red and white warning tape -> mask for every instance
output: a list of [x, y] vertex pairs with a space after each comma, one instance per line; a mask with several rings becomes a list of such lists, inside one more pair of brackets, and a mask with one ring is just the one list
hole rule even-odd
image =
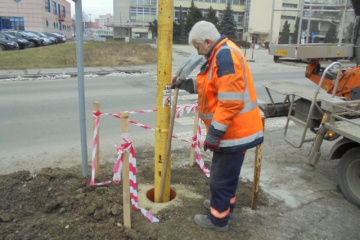
[[[139, 207], [138, 202], [137, 186], [136, 177], [137, 173], [136, 162], [136, 153], [131, 141], [130, 141], [122, 137], [123, 143], [121, 147], [116, 146], [118, 153], [118, 157], [116, 162], [114, 166], [114, 171], [113, 180], [115, 184], [119, 183], [121, 179], [121, 171], [123, 163], [122, 154], [126, 151], [130, 151], [130, 157], [129, 161], [130, 167], [130, 187], [131, 199], [132, 205], [135, 210], [140, 210], [144, 216], [145, 216], [152, 222], [159, 222], [159, 220], [155, 217], [148, 211]], [[92, 162], [91, 186], [103, 186], [112, 182], [110, 181], [105, 181], [98, 183], [95, 182], [96, 170], [96, 157], [97, 147], [99, 140], [98, 132], [100, 121], [100, 116], [104, 115], [108, 115], [116, 117], [121, 119], [121, 114], [114, 114], [106, 113], [99, 111], [93, 112], [95, 119], [95, 124], [93, 136]], [[171, 137], [191, 144], [193, 148], [194, 146], [196, 153], [196, 161], [206, 176], [209, 177], [210, 175], [210, 170], [207, 169], [201, 157], [201, 136], [202, 130], [199, 124], [197, 134], [193, 136], [192, 143], [185, 139], [175, 136]], [[179, 118], [185, 112], [189, 113], [191, 112], [195, 112], [198, 106], [184, 106], [177, 108], [176, 117]], [[129, 119], [129, 122], [138, 126], [144, 129], [154, 131], [154, 128], [141, 124]], [[153, 112], [157, 110], [155, 109], [151, 110], [143, 110], [131, 112], [132, 113], [142, 113]]]
[[133, 207], [136, 211], [140, 211], [150, 222], [155, 223], [159, 221], [151, 212], [139, 207], [138, 198], [138, 193], [137, 176], [136, 153], [131, 141], [123, 138], [124, 143], [121, 147], [115, 146], [117, 148], [118, 156], [116, 163], [114, 167], [114, 171], [113, 180], [115, 184], [119, 184], [121, 180], [121, 175], [123, 163], [123, 154], [125, 151], [129, 151], [130, 179], [130, 194], [131, 202]]
[[[192, 147], [196, 148], [195, 149], [196, 155], [196, 161], [199, 166], [207, 177], [210, 177], [210, 170], [206, 168], [206, 167], [203, 160], [202, 161], [201, 152], [201, 136], [202, 130], [200, 124], [198, 127], [197, 135], [194, 135], [193, 138], [193, 143]], [[199, 122], [201, 122], [200, 119]]]

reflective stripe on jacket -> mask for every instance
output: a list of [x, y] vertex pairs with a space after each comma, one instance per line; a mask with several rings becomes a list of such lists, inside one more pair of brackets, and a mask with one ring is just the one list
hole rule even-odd
[[246, 59], [243, 55], [242, 51], [231, 41], [223, 36], [214, 47], [210, 53], [208, 60], [202, 67], [200, 72], [197, 77], [197, 87], [200, 116], [205, 123], [208, 132], [216, 136], [221, 137], [220, 146], [221, 149], [228, 148], [252, 148], [263, 141], [263, 127], [254, 84], [251, 72]]

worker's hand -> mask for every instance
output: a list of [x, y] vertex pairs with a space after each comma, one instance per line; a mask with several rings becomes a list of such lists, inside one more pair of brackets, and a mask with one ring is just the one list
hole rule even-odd
[[179, 78], [175, 76], [175, 77], [172, 78], [172, 82], [171, 89], [180, 88], [180, 87], [182, 83], [183, 82], [187, 80], [185, 79], [179, 79]]
[[208, 149], [212, 151], [219, 151], [220, 149], [220, 138], [211, 134], [207, 134], [204, 144], [204, 151], [208, 151], [206, 150]]
[[181, 79], [177, 77], [173, 77], [172, 82], [171, 89], [179, 88], [180, 89], [185, 90], [190, 93], [194, 93], [194, 85], [193, 80], [192, 78], [186, 79]]

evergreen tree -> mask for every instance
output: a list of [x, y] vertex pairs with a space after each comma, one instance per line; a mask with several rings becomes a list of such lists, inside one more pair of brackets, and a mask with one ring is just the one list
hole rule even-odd
[[299, 31], [299, 26], [300, 18], [298, 17], [297, 16], [296, 21], [294, 28], [294, 32], [292, 34], [292, 38], [291, 43], [296, 44], [297, 44], [297, 40]]
[[158, 33], [157, 35], [158, 29], [158, 24], [157, 19], [154, 19], [153, 22], [149, 22], [149, 31], [153, 32], [152, 33], [152, 38], [157, 37]]
[[203, 18], [201, 10], [195, 6], [194, 1], [195, 0], [192, 0], [191, 3], [191, 5], [188, 11], [188, 15], [187, 15], [185, 27], [186, 31], [186, 35], [188, 34], [195, 23], [201, 20], [203, 20]]
[[290, 24], [287, 22], [289, 21], [285, 21], [279, 40], [279, 44], [287, 44], [289, 43], [290, 31]]
[[210, 9], [209, 7], [208, 12], [206, 16], [205, 15], [205, 20], [210, 22], [214, 24], [218, 30], [219, 28], [219, 20], [217, 16], [216, 15], [216, 10], [214, 10], [210, 5]]
[[220, 23], [220, 32], [225, 35], [230, 39], [235, 40], [236, 25], [234, 19], [233, 15], [233, 11], [231, 8], [231, 4], [229, 0], [226, 7], [226, 8], [222, 16]]
[[337, 41], [337, 32], [336, 25], [334, 24], [330, 24], [330, 25], [327, 32], [325, 36], [324, 42], [327, 43], [336, 43]]
[[179, 39], [182, 40], [187, 38], [186, 25], [186, 19], [184, 17], [182, 9], [182, 6], [180, 6], [180, 10], [179, 15], [180, 15], [177, 21], [177, 23], [179, 27]]

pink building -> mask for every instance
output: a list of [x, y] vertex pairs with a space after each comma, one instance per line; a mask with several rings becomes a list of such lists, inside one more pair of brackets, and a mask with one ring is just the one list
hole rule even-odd
[[0, 0], [0, 30], [8, 29], [43, 32], [60, 32], [65, 33], [67, 37], [72, 37], [71, 14], [71, 4], [66, 0]]

